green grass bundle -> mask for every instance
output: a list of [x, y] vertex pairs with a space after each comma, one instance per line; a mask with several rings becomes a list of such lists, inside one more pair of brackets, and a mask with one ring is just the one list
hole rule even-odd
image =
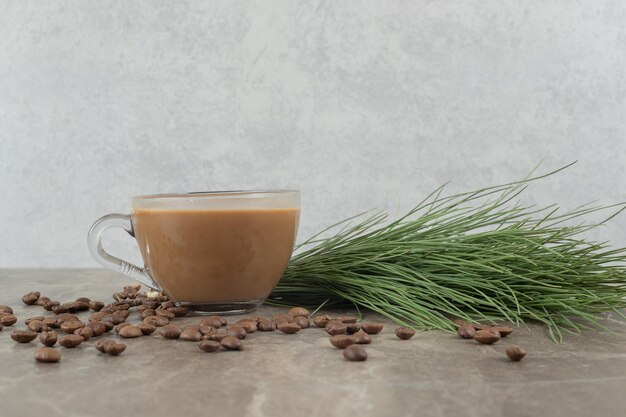
[[[613, 217], [626, 208], [624, 204], [601, 207], [584, 206], [562, 214], [556, 205], [542, 208], [521, 205], [518, 198], [530, 183], [558, 172], [563, 168], [546, 175], [457, 195], [443, 196], [443, 185], [403, 217], [389, 222], [385, 213], [357, 216], [332, 226], [298, 246], [279, 284], [268, 300], [269, 303], [312, 306], [348, 303], [380, 313], [401, 324], [423, 329], [432, 328], [453, 330], [451, 317], [475, 321], [507, 321], [520, 324], [530, 319], [546, 324], [553, 338], [560, 341], [564, 332], [579, 333], [581, 329], [601, 324], [598, 313], [626, 308], [626, 248], [612, 249], [606, 244], [585, 240], [581, 234]], [[603, 222], [592, 224], [578, 223], [582, 216], [612, 208], [613, 214]]]

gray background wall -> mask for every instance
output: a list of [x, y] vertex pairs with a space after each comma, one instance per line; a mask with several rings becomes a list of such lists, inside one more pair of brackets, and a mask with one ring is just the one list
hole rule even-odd
[[[375, 207], [400, 213], [444, 181], [452, 180], [451, 192], [520, 178], [545, 157], [545, 170], [579, 159], [579, 165], [530, 189], [524, 201], [531, 203], [559, 202], [565, 209], [593, 199], [609, 202], [626, 201], [626, 2], [615, 0], [537, 2], [514, 0], [446, 2], [422, 1], [104, 1], [46, 1], [4, 0], [0, 6], [0, 267], [96, 266], [86, 251], [85, 236], [92, 221], [107, 212], [128, 212], [131, 195], [189, 190], [297, 187], [303, 191], [302, 237], [355, 212]], [[592, 235], [625, 246], [626, 214]], [[106, 242], [113, 252], [138, 254], [130, 239], [121, 232], [111, 234]]]

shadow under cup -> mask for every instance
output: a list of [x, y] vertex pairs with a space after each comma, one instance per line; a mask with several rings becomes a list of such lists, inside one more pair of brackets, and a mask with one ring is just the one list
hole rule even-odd
[[[170, 299], [199, 313], [240, 313], [252, 311], [268, 296], [281, 278], [293, 251], [299, 221], [300, 205], [299, 191], [240, 191], [142, 196], [133, 198], [132, 215], [109, 215], [98, 220], [91, 229], [89, 239], [91, 252], [100, 263], [107, 267], [112, 267], [155, 289], [163, 291]], [[108, 227], [122, 226], [136, 238], [144, 261], [145, 268], [136, 267], [105, 253], [100, 244], [101, 234]], [[126, 217], [128, 224], [123, 226], [120, 216]]]

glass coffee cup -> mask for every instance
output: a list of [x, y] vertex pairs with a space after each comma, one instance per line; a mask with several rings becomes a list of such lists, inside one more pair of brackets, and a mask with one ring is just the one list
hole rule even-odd
[[[295, 244], [300, 212], [300, 193], [293, 190], [268, 190], [264, 191], [228, 191], [136, 196], [132, 198], [132, 214], [110, 214], [99, 219], [92, 226], [88, 235], [88, 247], [93, 257], [104, 267], [118, 271], [155, 290], [164, 292], [171, 300], [198, 313], [215, 314], [233, 314], [253, 311], [269, 295], [280, 279], [289, 261]], [[145, 267], [135, 266], [106, 252], [102, 246], [101, 240], [104, 232], [111, 227], [121, 227], [137, 240]]]

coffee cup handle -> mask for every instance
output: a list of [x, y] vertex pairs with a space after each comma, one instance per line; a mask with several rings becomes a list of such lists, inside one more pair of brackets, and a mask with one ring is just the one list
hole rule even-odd
[[156, 282], [149, 275], [146, 268], [141, 268], [107, 253], [102, 246], [102, 237], [105, 231], [111, 228], [118, 227], [123, 229], [134, 238], [134, 232], [130, 215], [122, 214], [108, 214], [95, 221], [88, 233], [87, 243], [89, 251], [95, 260], [105, 268], [117, 271], [134, 279], [144, 285], [158, 291], [162, 291]]

